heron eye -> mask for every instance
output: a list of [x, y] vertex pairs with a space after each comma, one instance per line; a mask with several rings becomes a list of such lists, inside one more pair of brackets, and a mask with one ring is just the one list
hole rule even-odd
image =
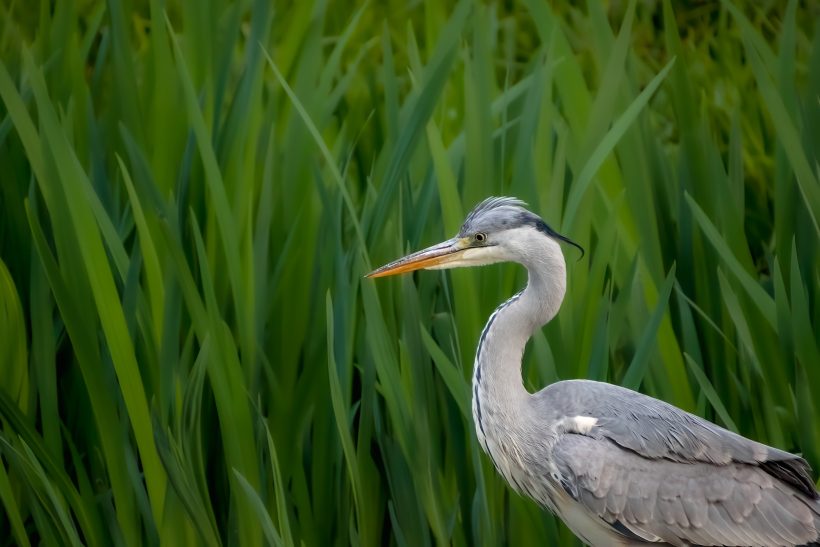
[[478, 242], [482, 242], [486, 241], [487, 237], [488, 236], [484, 233], [479, 232], [475, 234], [474, 239]]

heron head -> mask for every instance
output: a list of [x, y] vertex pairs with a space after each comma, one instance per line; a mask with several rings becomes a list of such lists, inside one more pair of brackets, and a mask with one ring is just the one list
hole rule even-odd
[[534, 260], [541, 260], [546, 243], [551, 250], [560, 254], [559, 240], [577, 247], [583, 253], [583, 249], [576, 243], [554, 231], [537, 215], [526, 209], [526, 204], [518, 199], [507, 197], [491, 197], [478, 204], [468, 215], [456, 236], [448, 240], [396, 260], [369, 273], [367, 277], [380, 277], [423, 269], [445, 269], [458, 267], [477, 266], [506, 261], [514, 261], [528, 264]]

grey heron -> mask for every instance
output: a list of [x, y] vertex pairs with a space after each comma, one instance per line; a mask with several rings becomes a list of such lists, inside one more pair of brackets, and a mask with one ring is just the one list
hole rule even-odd
[[584, 249], [552, 229], [518, 199], [494, 196], [475, 206], [454, 238], [389, 263], [367, 275], [379, 277], [422, 269], [442, 269], [510, 261], [522, 264], [529, 273], [526, 287], [494, 310], [478, 340], [472, 383], [472, 409], [477, 438], [498, 471], [517, 492], [530, 497], [560, 517], [581, 540], [593, 546], [662, 544], [669, 545], [799, 545], [820, 542], [820, 498], [805, 459], [741, 436], [662, 401], [616, 385], [588, 380], [562, 380], [532, 394], [524, 387], [521, 374], [522, 355], [529, 337], [557, 314], [566, 290], [566, 265], [559, 241]]

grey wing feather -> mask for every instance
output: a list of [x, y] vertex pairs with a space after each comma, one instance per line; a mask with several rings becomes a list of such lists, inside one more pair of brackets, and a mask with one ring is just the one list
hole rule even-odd
[[655, 460], [647, 459], [606, 439], [597, 439], [577, 434], [561, 435], [553, 449], [553, 460], [561, 477], [562, 487], [571, 497], [628, 539], [681, 545], [798, 545], [818, 541], [820, 524], [820, 503], [791, 488], [756, 466], [737, 463], [718, 465], [697, 462], [684, 463], [663, 459]]
[[538, 393], [535, 398], [538, 412], [549, 421], [569, 416], [589, 416], [597, 419], [596, 426], [587, 434], [593, 437], [606, 439], [645, 458], [669, 460], [684, 463], [698, 462], [725, 465], [735, 462], [758, 466], [767, 473], [812, 498], [819, 498], [808, 464], [800, 457], [743, 437], [661, 401], [619, 386], [586, 380], [571, 380], [553, 384]]

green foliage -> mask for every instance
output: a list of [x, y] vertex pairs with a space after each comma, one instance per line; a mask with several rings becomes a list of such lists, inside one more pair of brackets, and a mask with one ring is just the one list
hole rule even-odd
[[811, 3], [616, 3], [589, 2], [583, 9], [528, 0], [521, 4], [473, 2], [271, 3], [264, 0], [6, 3], [0, 10], [0, 379], [0, 530], [16, 544], [395, 545], [575, 544], [576, 540], [558, 521], [507, 487], [478, 448], [470, 413], [472, 355], [485, 317], [525, 281], [521, 269], [507, 265], [476, 271], [428, 272], [373, 282], [362, 275], [386, 260], [453, 235], [467, 210], [487, 195], [515, 195], [589, 251], [581, 260], [568, 250], [569, 290], [559, 317], [535, 336], [525, 356], [524, 379], [532, 390], [561, 378], [596, 378], [635, 387], [756, 439], [799, 453], [820, 469], [820, 170], [820, 41], [818, 11]]

